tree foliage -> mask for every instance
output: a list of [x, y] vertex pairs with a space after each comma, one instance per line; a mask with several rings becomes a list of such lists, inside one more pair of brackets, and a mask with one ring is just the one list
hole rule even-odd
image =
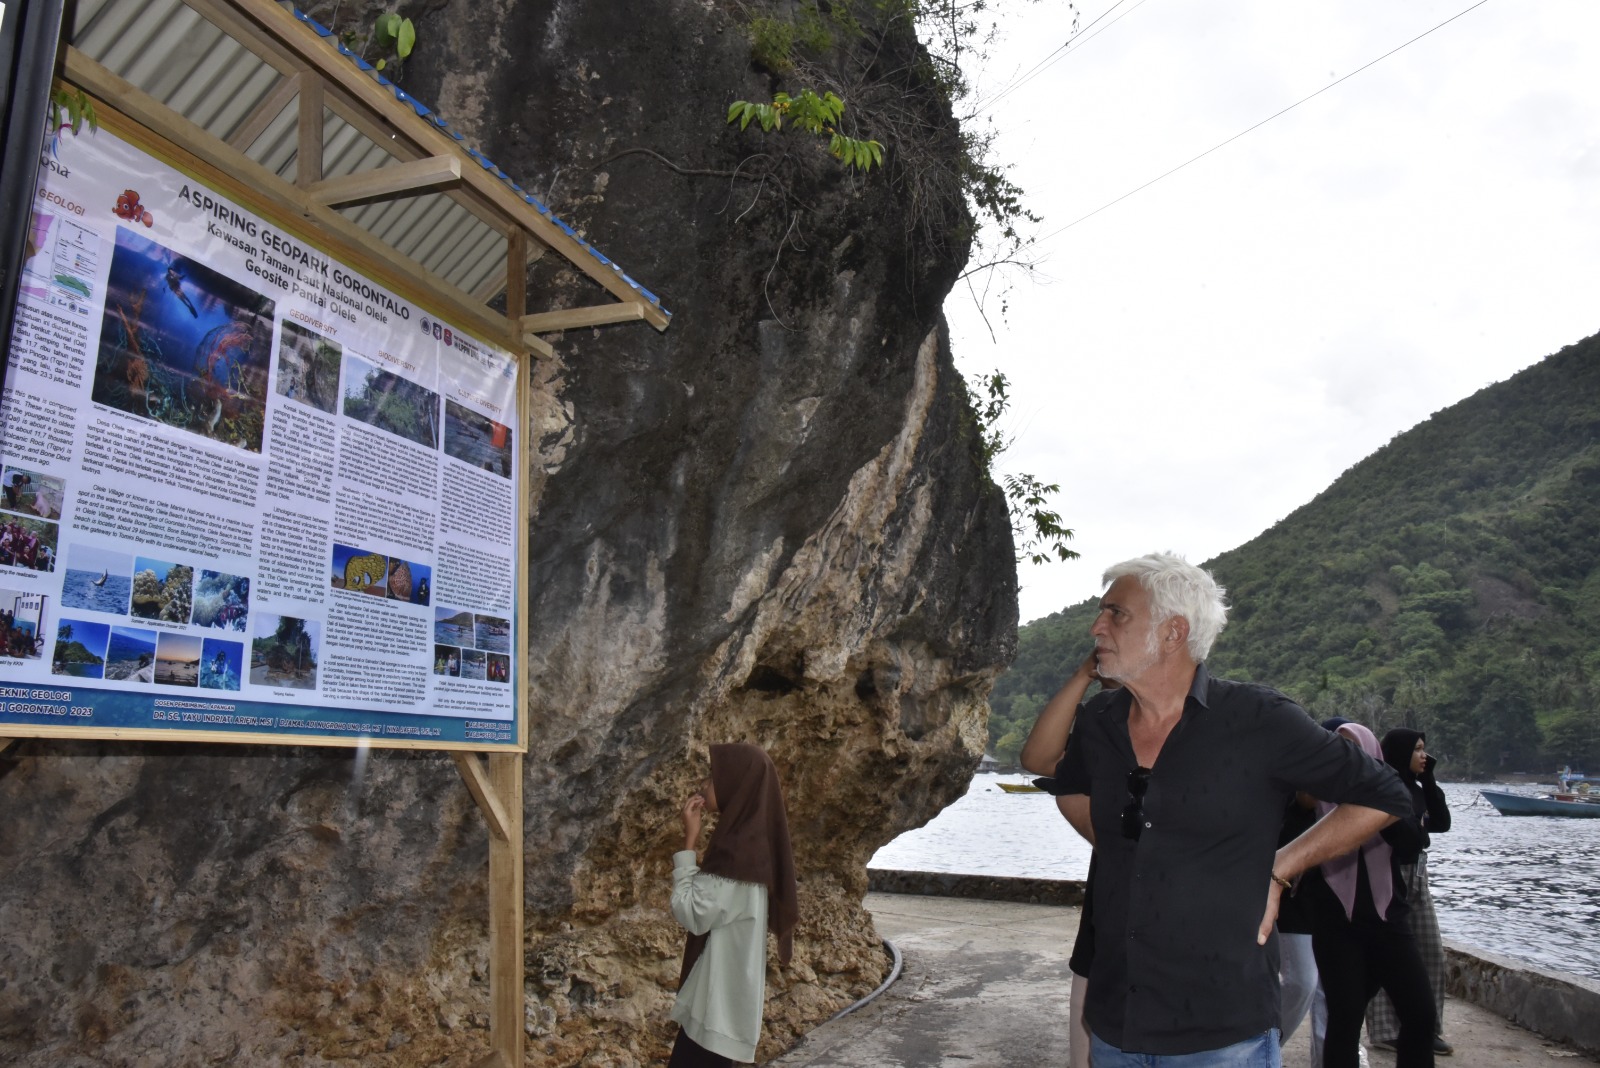
[[411, 18], [404, 18], [396, 12], [387, 12], [377, 17], [370, 39], [372, 44], [376, 46], [380, 54], [374, 65], [377, 70], [383, 70], [387, 63], [387, 56], [381, 54], [392, 50], [397, 59], [403, 60], [411, 54], [416, 41], [416, 31]]
[[[1600, 770], [1600, 342], [1597, 335], [1436, 414], [1353, 467], [1321, 494], [1259, 537], [1205, 564], [1229, 590], [1230, 620], [1211, 656], [1211, 669], [1224, 676], [1267, 683], [1288, 693], [1319, 719], [1338, 714], [1383, 731], [1402, 725], [1425, 730], [1446, 774], [1457, 777], [1549, 770], [1562, 763]], [[1051, 695], [1088, 649], [1094, 603], [1084, 602], [1021, 628], [1017, 660], [992, 695], [991, 742], [1014, 732], [1030, 701]]]
[[83, 124], [87, 123], [92, 133], [98, 131], [98, 116], [92, 102], [83, 90], [57, 85], [50, 95], [50, 128], [53, 133], [69, 126], [74, 135], [78, 134]]
[[[396, 11], [388, 11], [378, 15], [364, 35], [352, 27], [339, 35], [346, 48], [359, 53], [364, 58], [371, 58], [375, 70], [382, 72], [389, 65], [391, 58], [398, 62], [405, 60], [413, 52], [417, 39], [417, 32], [412, 19], [403, 16]], [[329, 22], [336, 24], [340, 5], [336, 5]], [[389, 76], [398, 77], [397, 72], [391, 71]]]
[[[780, 80], [812, 86], [799, 94], [850, 100], [858, 131], [841, 129], [835, 116], [828, 150], [852, 168], [862, 170], [893, 160], [889, 179], [912, 209], [915, 221], [908, 238], [938, 247], [979, 248], [978, 264], [968, 266], [967, 274], [1002, 266], [1032, 267], [1024, 251], [1031, 242], [1023, 230], [1041, 219], [1024, 205], [1024, 193], [993, 158], [994, 131], [980, 128], [976, 113], [959, 114], [961, 102], [970, 95], [962, 64], [980, 63], [998, 19], [997, 9], [985, 0], [798, 0], [782, 4], [751, 0], [745, 5], [752, 62]], [[739, 121], [743, 130], [756, 120], [767, 133], [778, 129], [783, 93], [776, 93], [771, 104], [739, 100], [729, 110], [727, 122]], [[930, 89], [960, 120], [953, 142], [912, 98]], [[916, 57], [897, 66], [882, 41], [909, 26], [915, 29], [920, 45]], [[840, 61], [845, 40], [869, 45], [851, 52], [858, 62]]]
[[754, 121], [765, 131], [781, 130], [786, 117], [791, 120], [791, 125], [810, 133], [829, 137], [829, 152], [847, 166], [864, 171], [883, 162], [883, 145], [875, 140], [862, 140], [847, 136], [838, 130], [838, 124], [844, 112], [844, 102], [830, 90], [819, 95], [807, 88], [795, 98], [784, 92], [776, 93], [771, 104], [743, 101], [736, 101], [730, 106], [726, 121], [731, 124], [737, 121], [742, 131]]
[[[1065, 562], [1079, 555], [1065, 544], [1074, 534], [1064, 524], [1061, 514], [1048, 506], [1050, 499], [1061, 491], [1059, 484], [1046, 484], [1027, 472], [1003, 474], [1000, 485], [1008, 504], [1018, 562], [1046, 563], [1053, 559]], [[994, 371], [980, 380], [980, 391], [963, 381], [974, 418], [978, 455], [986, 473], [992, 480], [995, 463], [1012, 443], [999, 424], [1009, 407], [1009, 381], [1002, 372]]]

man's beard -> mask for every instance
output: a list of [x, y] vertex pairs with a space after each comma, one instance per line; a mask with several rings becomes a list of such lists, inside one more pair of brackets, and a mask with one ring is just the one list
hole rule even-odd
[[1117, 653], [1117, 667], [1108, 673], [1103, 667], [1098, 669], [1102, 677], [1124, 684], [1137, 679], [1159, 660], [1160, 646], [1157, 636], [1157, 627], [1153, 622], [1147, 631], [1143, 649], [1136, 651], [1136, 658], [1130, 659], [1120, 648]]

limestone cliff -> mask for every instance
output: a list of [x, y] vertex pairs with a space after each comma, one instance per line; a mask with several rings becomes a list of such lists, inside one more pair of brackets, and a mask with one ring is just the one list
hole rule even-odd
[[[1006, 505], [975, 462], [972, 421], [937, 312], [967, 253], [950, 214], [956, 131], [903, 25], [844, 39], [823, 68], [862, 114], [895, 115], [886, 171], [854, 177], [802, 136], [741, 133], [721, 122], [730, 102], [804, 87], [751, 66], [744, 6], [713, 1], [450, 0], [416, 8], [422, 43], [404, 78], [490, 155], [661, 296], [676, 318], [665, 335], [638, 324], [568, 333], [543, 365], [530, 434], [538, 511], [529, 535], [531, 746], [525, 785], [529, 1065], [636, 1065], [664, 1055], [682, 937], [665, 912], [678, 804], [704, 772], [707, 743], [751, 739], [769, 748], [784, 778], [801, 880], [802, 916], [793, 967], [770, 970], [765, 1058], [879, 982], [886, 964], [860, 902], [870, 853], [960, 795], [984, 743], [987, 690], [1014, 650], [1016, 577]], [[0, 1060], [20, 1065], [253, 1064], [467, 1065], [487, 1049], [485, 831], [448, 758], [429, 754], [237, 747], [24, 742], [0, 755], [0, 918]], [[534, 265], [530, 288], [542, 306], [595, 302], [590, 286], [547, 257]]]

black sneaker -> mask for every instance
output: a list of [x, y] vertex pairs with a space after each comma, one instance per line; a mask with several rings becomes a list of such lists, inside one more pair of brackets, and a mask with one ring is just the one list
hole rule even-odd
[[1433, 1040], [1433, 1052], [1438, 1056], [1449, 1056], [1453, 1054], [1454, 1050], [1452, 1045], [1442, 1037], [1435, 1037]]

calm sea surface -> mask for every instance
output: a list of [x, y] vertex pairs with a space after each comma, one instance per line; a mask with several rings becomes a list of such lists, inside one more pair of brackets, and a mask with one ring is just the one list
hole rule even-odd
[[[1501, 816], [1478, 796], [1479, 784], [1444, 784], [1452, 812], [1453, 831], [1434, 835], [1429, 863], [1434, 896], [1444, 937], [1560, 972], [1600, 979], [1600, 819]], [[1005, 794], [997, 782], [1027, 782], [1029, 776], [978, 774], [964, 796], [924, 827], [904, 834], [877, 852], [870, 864], [876, 868], [1071, 879], [1086, 878], [1090, 849], [1066, 824], [1048, 794]], [[1535, 794], [1531, 785], [1498, 788]]]
[[69, 569], [65, 574], [61, 603], [63, 607], [86, 609], [126, 615], [129, 610], [132, 580], [128, 575], [108, 575], [103, 585], [95, 585], [101, 574]]

